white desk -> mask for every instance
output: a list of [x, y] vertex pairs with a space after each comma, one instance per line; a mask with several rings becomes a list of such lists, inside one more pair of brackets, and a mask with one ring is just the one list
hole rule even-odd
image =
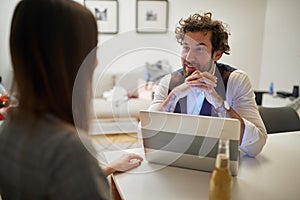
[[[300, 161], [299, 157], [300, 153], [300, 131], [296, 132], [269, 135], [267, 143], [261, 154], [254, 158], [250, 158], [246, 156], [240, 158], [240, 166], [238, 176], [233, 178], [232, 199], [235, 200], [280, 200], [284, 199], [293, 200], [300, 199]], [[141, 166], [126, 173], [118, 174], [112, 176], [121, 197], [126, 200], [162, 200], [203, 199], [208, 200], [209, 183], [210, 173], [173, 167], [167, 167], [157, 170], [161, 166], [144, 162]], [[105, 155], [110, 159], [114, 159], [116, 156], [114, 152]], [[142, 148], [135, 151], [141, 152]]]

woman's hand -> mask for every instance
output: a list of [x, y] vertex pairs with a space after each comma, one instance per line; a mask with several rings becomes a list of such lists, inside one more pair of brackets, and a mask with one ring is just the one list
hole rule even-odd
[[110, 163], [105, 167], [102, 169], [107, 176], [115, 172], [124, 172], [134, 168], [140, 165], [143, 160], [143, 159], [140, 155], [132, 153], [128, 154], [125, 154], [120, 157], [116, 160]]

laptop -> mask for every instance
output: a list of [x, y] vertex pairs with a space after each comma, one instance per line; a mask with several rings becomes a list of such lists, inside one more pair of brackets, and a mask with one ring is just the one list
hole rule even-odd
[[232, 176], [236, 176], [238, 172], [239, 162], [240, 121], [236, 119], [205, 116], [193, 115], [163, 112], [141, 110], [140, 112], [141, 128], [141, 133], [146, 160], [149, 162], [204, 171], [211, 172], [215, 166], [215, 161], [218, 150], [218, 142], [220, 138], [229, 140], [230, 156], [230, 168]]

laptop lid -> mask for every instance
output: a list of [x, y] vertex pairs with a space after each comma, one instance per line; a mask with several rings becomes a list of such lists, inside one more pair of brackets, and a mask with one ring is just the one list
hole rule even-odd
[[159, 112], [142, 110], [140, 111], [141, 131], [145, 155], [148, 162], [151, 162], [165, 165], [169, 165], [186, 168], [210, 172], [214, 169], [216, 156], [218, 151], [218, 142], [220, 138], [229, 140], [230, 152], [230, 168], [232, 175], [236, 176], [238, 171], [239, 153], [240, 127], [240, 123], [237, 119], [202, 116], [163, 112]]

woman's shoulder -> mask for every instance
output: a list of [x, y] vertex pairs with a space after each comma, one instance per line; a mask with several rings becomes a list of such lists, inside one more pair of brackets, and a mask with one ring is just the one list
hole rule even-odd
[[[42, 116], [36, 117], [29, 113], [19, 113], [9, 116], [1, 126], [1, 131], [0, 129], [2, 139], [8, 141], [15, 140], [15, 143], [21, 143], [25, 144], [27, 148], [34, 148], [38, 149], [42, 151], [50, 151], [50, 149], [56, 149], [60, 147], [63, 143], [67, 148], [66, 144], [76, 146], [82, 145], [80, 141], [76, 127], [61, 120], [51, 115], [47, 114]], [[27, 146], [26, 144], [31, 144]]]

